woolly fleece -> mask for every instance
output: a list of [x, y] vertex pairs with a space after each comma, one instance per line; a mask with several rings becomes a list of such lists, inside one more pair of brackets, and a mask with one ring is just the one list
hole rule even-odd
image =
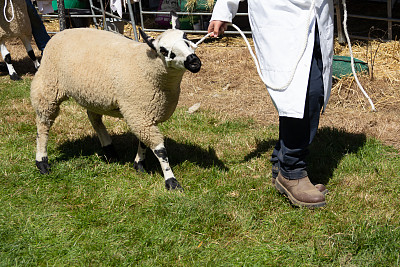
[[36, 111], [39, 122], [45, 125], [51, 125], [57, 115], [60, 103], [70, 97], [74, 98], [78, 103], [87, 109], [96, 113], [124, 118], [133, 132], [144, 144], [152, 149], [163, 141], [163, 136], [155, 125], [166, 120], [173, 114], [179, 99], [181, 79], [185, 71], [165, 67], [165, 62], [146, 44], [137, 42], [110, 32], [86, 28], [65, 30], [57, 34], [48, 43], [44, 52], [41, 65], [32, 82], [31, 89], [31, 98], [32, 104]]

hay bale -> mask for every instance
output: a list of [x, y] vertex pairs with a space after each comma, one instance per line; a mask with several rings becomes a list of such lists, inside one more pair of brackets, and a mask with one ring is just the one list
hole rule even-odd
[[182, 0], [181, 3], [181, 10], [183, 11], [185, 10], [189, 12], [198, 11], [211, 11], [213, 8], [216, 1], [217, 0]]

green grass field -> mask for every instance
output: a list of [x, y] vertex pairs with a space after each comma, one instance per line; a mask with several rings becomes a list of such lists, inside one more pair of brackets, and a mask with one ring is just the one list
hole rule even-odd
[[170, 120], [161, 125], [174, 174], [184, 188], [184, 192], [169, 192], [164, 189], [164, 182], [158, 162], [148, 150], [147, 174], [136, 173], [133, 166], [137, 142], [123, 121], [110, 118], [105, 119], [121, 158], [119, 162], [107, 164], [102, 158], [100, 144], [92, 129], [84, 111], [71, 100], [63, 104], [60, 115], [50, 132], [49, 155], [52, 171], [50, 175], [40, 175], [35, 166], [35, 117], [29, 99], [29, 77], [19, 82], [9, 81], [8, 76], [1, 76], [0, 84], [0, 266], [38, 265], [75, 266], [124, 266], [129, 265], [156, 266], [279, 266], [400, 266], [400, 152], [371, 138], [328, 128], [321, 128], [311, 148], [310, 165], [310, 176], [313, 181], [325, 183], [329, 190], [326, 207], [314, 210], [293, 207], [271, 184], [269, 157], [277, 138], [277, 126], [262, 127], [250, 120], [227, 120], [205, 110], [190, 114], [179, 108]]

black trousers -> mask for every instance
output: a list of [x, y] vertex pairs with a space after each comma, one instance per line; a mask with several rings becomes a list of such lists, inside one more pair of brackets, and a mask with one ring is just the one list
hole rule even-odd
[[308, 147], [313, 140], [317, 131], [319, 123], [320, 113], [324, 103], [324, 90], [322, 72], [323, 68], [322, 57], [320, 46], [320, 40], [317, 25], [315, 31], [315, 39], [309, 78], [305, 105], [304, 116], [302, 119], [292, 118], [281, 116], [279, 118], [279, 139], [272, 154], [271, 161], [273, 165], [273, 175], [277, 175], [279, 170], [286, 179], [301, 179], [308, 175], [306, 168], [306, 157], [308, 154]]
[[30, 0], [26, 0], [28, 15], [30, 19], [32, 30], [32, 34], [38, 47], [40, 51], [43, 51], [47, 43], [50, 39], [50, 37], [47, 33], [47, 32], [43, 23], [35, 8]]

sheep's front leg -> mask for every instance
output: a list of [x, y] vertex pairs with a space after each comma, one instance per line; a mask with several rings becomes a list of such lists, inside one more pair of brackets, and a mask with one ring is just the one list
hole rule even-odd
[[[152, 150], [155, 155], [158, 159], [160, 163], [163, 173], [165, 180], [165, 186], [167, 190], [176, 189], [182, 189], [182, 188], [175, 178], [171, 168], [169, 164], [169, 160], [168, 160], [166, 148], [165, 148], [163, 143], [161, 143]], [[139, 141], [138, 149], [136, 157], [135, 156], [134, 167], [138, 172], [145, 172], [144, 165], [145, 159], [146, 145]]]
[[134, 163], [134, 167], [137, 171], [142, 172], [144, 173], [145, 171], [144, 167], [145, 157], [146, 148], [147, 148], [143, 143], [139, 141], [138, 148]]
[[28, 37], [23, 36], [21, 39], [24, 45], [28, 55], [33, 62], [36, 69], [38, 69], [40, 65], [40, 64], [35, 55], [31, 45], [30, 40]]
[[[135, 159], [135, 164], [141, 165], [143, 168], [143, 163], [145, 156], [144, 151], [145, 153], [146, 146], [150, 148], [159, 161], [161, 166], [165, 182], [165, 186], [167, 190], [182, 189], [182, 188], [176, 179], [169, 164], [169, 160], [167, 156], [167, 152], [163, 142], [164, 138], [157, 126], [151, 122], [145, 123], [149, 120], [139, 116], [138, 117], [137, 113], [130, 113], [124, 114], [124, 118], [135, 118], [126, 120], [132, 131], [136, 135], [140, 141], [138, 149], [138, 153]], [[140, 144], [141, 143], [145, 145]]]
[[158, 159], [160, 163], [163, 173], [165, 180], [165, 186], [167, 190], [182, 189], [182, 188], [176, 179], [169, 164], [169, 160], [168, 160], [166, 148], [165, 149], [164, 143], [161, 143], [158, 145], [153, 149], [152, 150], [155, 155]]
[[112, 141], [111, 137], [108, 133], [105, 126], [102, 121], [102, 115], [89, 111], [87, 111], [88, 117], [93, 127], [97, 134], [106, 157], [107, 161], [113, 161], [117, 159], [118, 159], [118, 155], [112, 143]]
[[3, 59], [5, 62], [10, 76], [11, 80], [21, 80], [21, 79], [16, 72], [12, 64], [11, 56], [4, 43], [0, 43], [0, 49]]

